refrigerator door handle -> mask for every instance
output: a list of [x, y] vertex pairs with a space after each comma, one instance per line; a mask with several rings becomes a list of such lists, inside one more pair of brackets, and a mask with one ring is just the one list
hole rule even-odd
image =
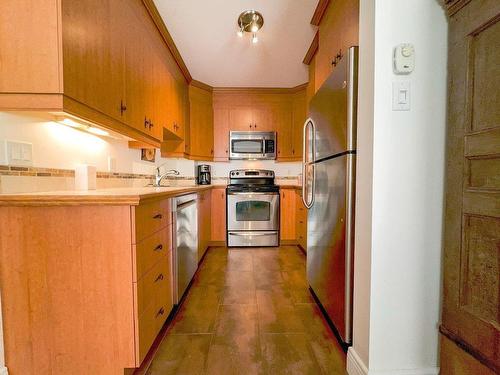
[[[302, 171], [303, 175], [302, 182], [302, 200], [304, 205], [308, 210], [312, 207], [314, 203], [315, 181], [315, 171], [314, 164], [315, 150], [315, 126], [313, 120], [309, 117], [304, 124], [303, 133], [303, 169]], [[307, 189], [309, 176], [307, 172], [307, 167], [310, 166], [313, 168], [312, 177], [312, 192], [310, 202], [308, 199], [308, 193]], [[308, 162], [308, 148], [309, 140], [307, 136], [309, 134], [308, 129], [309, 125], [311, 128], [312, 139], [311, 146], [311, 150], [312, 160]]]

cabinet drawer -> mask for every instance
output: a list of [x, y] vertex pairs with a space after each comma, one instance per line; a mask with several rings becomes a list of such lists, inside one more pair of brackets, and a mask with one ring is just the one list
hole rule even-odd
[[171, 253], [172, 247], [172, 225], [168, 225], [167, 227], [151, 235], [135, 245], [133, 245], [135, 252], [135, 263], [136, 261], [135, 271], [133, 277], [133, 281], [139, 280], [164, 256]]
[[134, 208], [135, 210], [135, 243], [137, 243], [148, 236], [167, 226], [172, 223], [171, 203], [170, 199], [165, 199], [163, 200], [142, 204]]
[[164, 255], [154, 266], [151, 270], [146, 273], [136, 284], [137, 292], [137, 313], [139, 317], [144, 313], [151, 304], [157, 305], [172, 304], [172, 285], [171, 252], [167, 255]]
[[139, 318], [137, 324], [138, 324], [136, 336], [137, 360], [135, 365], [139, 368], [141, 364], [170, 313], [172, 305], [165, 303], [151, 303]]

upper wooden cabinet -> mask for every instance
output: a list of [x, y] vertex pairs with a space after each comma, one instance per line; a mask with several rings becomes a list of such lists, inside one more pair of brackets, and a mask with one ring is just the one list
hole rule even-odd
[[137, 140], [157, 146], [165, 139], [175, 139], [182, 141], [184, 134], [187, 85], [185, 80], [147, 8], [141, 0], [43, 0], [34, 2], [25, 0], [5, 0], [0, 5], [0, 99], [0, 110], [39, 110], [58, 113], [67, 113], [96, 123]]
[[293, 161], [301, 159], [301, 152], [302, 134], [302, 126], [305, 119], [305, 87], [290, 89], [237, 89], [233, 90], [221, 89], [214, 89], [213, 94], [214, 128], [214, 160], [219, 161], [229, 160], [229, 131], [277, 131], [277, 161]]
[[305, 57], [304, 62], [308, 64], [313, 71], [310, 75], [310, 82], [314, 82], [313, 87], [316, 92], [331, 72], [334, 67], [338, 55], [343, 56], [349, 47], [359, 45], [359, 0], [338, 0], [336, 1], [331, 1], [325, 6], [325, 1], [320, 1], [311, 22], [315, 25], [319, 27], [318, 33]]
[[213, 142], [214, 138], [214, 128], [213, 124], [214, 116], [212, 100], [212, 92], [192, 85], [189, 86], [189, 142], [186, 151], [190, 159], [197, 160], [213, 160], [214, 148]]

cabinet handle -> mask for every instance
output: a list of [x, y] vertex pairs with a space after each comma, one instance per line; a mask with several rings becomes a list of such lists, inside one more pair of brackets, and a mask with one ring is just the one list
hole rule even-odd
[[211, 149], [211, 153], [213, 156], [214, 151], [215, 150]]
[[157, 317], [164, 314], [165, 311], [163, 307], [158, 311], [157, 315], [156, 313], [156, 317]]
[[162, 219], [163, 217], [163, 216], [160, 212], [158, 215], [157, 213], [154, 217], [153, 215], [153, 219]]
[[228, 154], [228, 150], [226, 148], [225, 153]]
[[149, 122], [147, 118], [145, 116], [144, 123], [144, 127], [147, 128], [148, 128], [149, 124]]
[[160, 281], [164, 279], [164, 277], [162, 273], [160, 273], [157, 277], [155, 281], [156, 282]]
[[153, 126], [154, 128], [154, 122], [153, 124], [152, 120], [149, 120], [149, 128], [150, 130]]
[[153, 250], [156, 251], [161, 251], [163, 249], [163, 245], [161, 244], [160, 244]]
[[121, 100], [120, 105], [120, 113], [123, 117], [123, 114], [127, 109], [126, 105], [123, 102], [123, 100]]

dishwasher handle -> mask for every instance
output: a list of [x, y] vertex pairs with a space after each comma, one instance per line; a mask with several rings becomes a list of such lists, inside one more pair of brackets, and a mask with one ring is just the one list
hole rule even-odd
[[179, 204], [176, 208], [176, 211], [179, 211], [184, 209], [192, 205], [197, 203], [197, 200], [195, 199]]

